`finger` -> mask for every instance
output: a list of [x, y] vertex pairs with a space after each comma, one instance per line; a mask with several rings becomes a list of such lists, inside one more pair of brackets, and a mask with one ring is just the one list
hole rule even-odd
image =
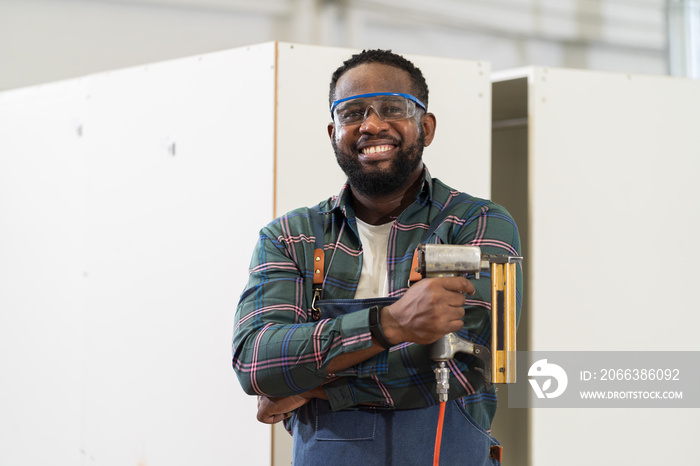
[[441, 314], [445, 320], [443, 321], [446, 322], [459, 321], [461, 322], [465, 314], [465, 310], [462, 304], [446, 307], [444, 307], [441, 312]]
[[272, 424], [280, 422], [291, 417], [292, 416], [292, 412], [288, 412], [288, 413], [277, 414], [268, 418], [271, 421], [266, 423]]
[[449, 333], [456, 332], [457, 332], [463, 328], [464, 324], [465, 323], [461, 320], [454, 320], [449, 323], [448, 327], [449, 329]]
[[476, 290], [474, 284], [464, 276], [460, 276], [458, 277], [442, 277], [442, 286], [447, 290], [470, 295], [474, 294]]
[[476, 293], [476, 289], [474, 284], [472, 281], [465, 278], [465, 279], [467, 282], [467, 289], [466, 294], [470, 296], [474, 295]]
[[446, 296], [444, 303], [451, 307], [460, 308], [464, 306], [467, 298], [465, 294], [460, 292], [450, 292], [450, 294]]

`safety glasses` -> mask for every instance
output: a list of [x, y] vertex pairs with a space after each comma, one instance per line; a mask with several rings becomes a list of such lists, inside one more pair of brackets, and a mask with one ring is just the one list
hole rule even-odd
[[344, 126], [360, 124], [368, 117], [371, 108], [382, 121], [394, 121], [413, 117], [416, 112], [416, 105], [426, 111], [425, 105], [415, 97], [409, 94], [397, 93], [371, 93], [352, 96], [334, 101], [331, 107], [331, 115], [336, 125]]

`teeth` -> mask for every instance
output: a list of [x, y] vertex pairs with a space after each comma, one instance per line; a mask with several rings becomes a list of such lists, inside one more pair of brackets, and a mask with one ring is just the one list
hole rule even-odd
[[386, 151], [391, 150], [393, 146], [389, 145], [383, 145], [379, 146], [373, 146], [362, 149], [361, 153], [366, 154], [373, 154]]

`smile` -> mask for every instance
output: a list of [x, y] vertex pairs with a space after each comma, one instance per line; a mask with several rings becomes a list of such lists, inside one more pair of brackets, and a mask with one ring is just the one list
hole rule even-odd
[[374, 146], [366, 147], [361, 150], [361, 153], [365, 155], [370, 155], [388, 151], [394, 148], [394, 146], [392, 145], [380, 145], [378, 146]]

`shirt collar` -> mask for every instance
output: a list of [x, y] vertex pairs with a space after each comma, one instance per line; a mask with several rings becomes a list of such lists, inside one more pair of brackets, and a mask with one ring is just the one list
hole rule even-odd
[[[354, 217], [354, 212], [351, 206], [352, 193], [348, 182], [346, 182], [341, 189], [336, 198], [332, 200], [331, 205], [330, 213], [339, 209], [346, 218], [350, 218]], [[433, 196], [433, 181], [426, 166], [424, 164], [423, 173], [423, 181], [416, 195], [416, 202], [422, 205], [425, 205], [431, 201]]]

